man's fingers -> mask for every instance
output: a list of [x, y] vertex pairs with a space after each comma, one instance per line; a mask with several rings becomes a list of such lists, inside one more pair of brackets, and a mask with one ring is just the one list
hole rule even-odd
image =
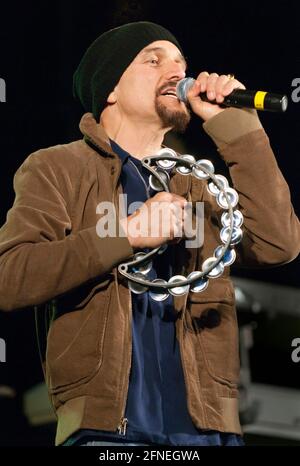
[[209, 78], [209, 73], [206, 71], [202, 71], [198, 76], [196, 80], [198, 82], [199, 86], [199, 91], [201, 92], [205, 92], [206, 90], [207, 82], [208, 76]]
[[223, 95], [226, 96], [230, 94], [234, 89], [246, 89], [244, 85], [242, 83], [235, 79], [231, 79], [233, 80], [228, 80], [228, 82], [224, 85], [223, 90]]
[[215, 100], [216, 96], [216, 84], [219, 77], [220, 76], [216, 73], [211, 73], [207, 79], [206, 93], [209, 100]]
[[199, 74], [194, 84], [188, 93], [188, 97], [195, 97], [204, 92], [206, 93], [208, 99], [212, 101], [216, 100], [218, 104], [223, 102], [225, 96], [229, 95], [234, 89], [245, 89], [245, 87], [242, 83], [235, 79], [231, 79], [228, 75], [219, 75], [216, 73], [212, 73], [210, 74], [206, 71]]
[[177, 202], [181, 205], [185, 205], [187, 203], [186, 199], [179, 195], [173, 193], [169, 193], [164, 191], [158, 193], [150, 199], [150, 201], [152, 200], [158, 202], [168, 202], [173, 203]]
[[216, 96], [216, 100], [218, 103], [222, 103], [224, 100], [224, 95], [223, 93], [225, 86], [229, 81], [229, 77], [225, 75], [220, 75], [222, 76], [219, 76], [216, 82], [215, 91]]

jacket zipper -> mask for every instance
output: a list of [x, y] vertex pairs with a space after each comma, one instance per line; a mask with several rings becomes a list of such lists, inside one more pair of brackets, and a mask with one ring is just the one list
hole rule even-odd
[[[129, 370], [128, 368], [127, 374], [125, 380], [126, 386], [123, 391], [125, 395], [124, 395], [123, 399], [122, 408], [122, 413], [120, 423], [117, 428], [119, 435], [125, 436], [127, 428], [128, 422], [128, 418], [124, 417], [125, 413], [126, 405], [126, 401], [128, 393], [130, 369], [130, 364], [128, 364]], [[118, 220], [119, 211], [118, 207], [115, 201], [115, 197], [117, 184], [121, 171], [120, 164], [118, 170], [116, 177], [116, 181], [114, 185], [113, 192], [113, 202], [116, 207], [117, 214], [116, 217]], [[131, 327], [131, 315], [132, 309], [131, 294], [129, 291], [129, 302], [130, 300], [129, 310], [130, 314], [129, 319], [129, 324]], [[119, 292], [118, 285], [118, 272], [116, 269], [116, 276], [117, 292]], [[130, 356], [131, 360], [132, 343], [129, 338]]]
[[[125, 436], [126, 434], [126, 430], [129, 422], [128, 418], [124, 417], [125, 413], [127, 396], [128, 394], [129, 383], [130, 367], [130, 363], [128, 363], [128, 370], [126, 375], [125, 382], [126, 386], [124, 388], [123, 392], [124, 394], [122, 408], [122, 413], [120, 423], [117, 429], [119, 434]], [[129, 328], [131, 328], [132, 305], [131, 296], [131, 292], [129, 295], [129, 302], [130, 300], [129, 309], [130, 314], [129, 317]], [[129, 340], [130, 353], [129, 360], [131, 359], [132, 349], [132, 343], [130, 339]]]
[[120, 424], [117, 429], [119, 434], [120, 435], [126, 436], [126, 432], [128, 420], [127, 418], [122, 417], [121, 420]]

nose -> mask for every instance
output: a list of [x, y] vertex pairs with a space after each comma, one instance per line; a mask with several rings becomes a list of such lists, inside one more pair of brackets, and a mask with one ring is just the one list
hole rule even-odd
[[184, 65], [180, 62], [176, 61], [172, 61], [169, 65], [166, 74], [166, 80], [171, 81], [178, 81], [184, 78], [185, 78], [186, 74]]

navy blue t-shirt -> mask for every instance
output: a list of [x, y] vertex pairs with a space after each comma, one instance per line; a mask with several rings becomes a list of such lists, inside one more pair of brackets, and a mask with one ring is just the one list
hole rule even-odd
[[[115, 440], [125, 442], [138, 442], [171, 445], [237, 445], [244, 444], [239, 435], [200, 430], [195, 427], [188, 412], [185, 383], [175, 325], [177, 316], [173, 306], [173, 298], [171, 294], [165, 301], [154, 301], [148, 292], [140, 294], [132, 293], [132, 357], [127, 402], [124, 416], [128, 419], [126, 434], [122, 435], [117, 432], [108, 432], [92, 430], [81, 430], [70, 438], [65, 444], [82, 443], [87, 440]], [[129, 208], [131, 203], [139, 201], [144, 202], [156, 193], [149, 186], [149, 171], [143, 167], [141, 161], [131, 156], [113, 141], [111, 141], [112, 150], [119, 155], [122, 162], [122, 168], [120, 180]], [[168, 280], [172, 275], [170, 256], [173, 246], [169, 245], [166, 251], [162, 255], [154, 257], [152, 269], [148, 274], [148, 279], [161, 278]]]

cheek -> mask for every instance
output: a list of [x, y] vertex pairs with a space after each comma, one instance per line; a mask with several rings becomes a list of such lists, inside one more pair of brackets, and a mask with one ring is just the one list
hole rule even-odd
[[134, 102], [136, 93], [136, 89], [132, 85], [131, 87], [130, 82], [125, 88], [121, 89], [120, 96], [120, 102], [126, 102], [126, 104], [130, 104], [130, 102]]
[[141, 72], [141, 69], [136, 69], [131, 73], [125, 72], [122, 79], [119, 83], [119, 89], [120, 99], [128, 105], [136, 107], [136, 105], [143, 106], [144, 108], [153, 105], [155, 100], [155, 95], [157, 84], [157, 77], [152, 75], [151, 70]]
[[120, 86], [119, 93], [119, 102], [122, 106], [128, 110], [133, 109], [137, 111], [155, 106], [154, 105], [155, 97], [155, 86], [151, 85], [146, 78], [143, 80], [132, 79], [131, 81], [126, 82], [126, 86]]

